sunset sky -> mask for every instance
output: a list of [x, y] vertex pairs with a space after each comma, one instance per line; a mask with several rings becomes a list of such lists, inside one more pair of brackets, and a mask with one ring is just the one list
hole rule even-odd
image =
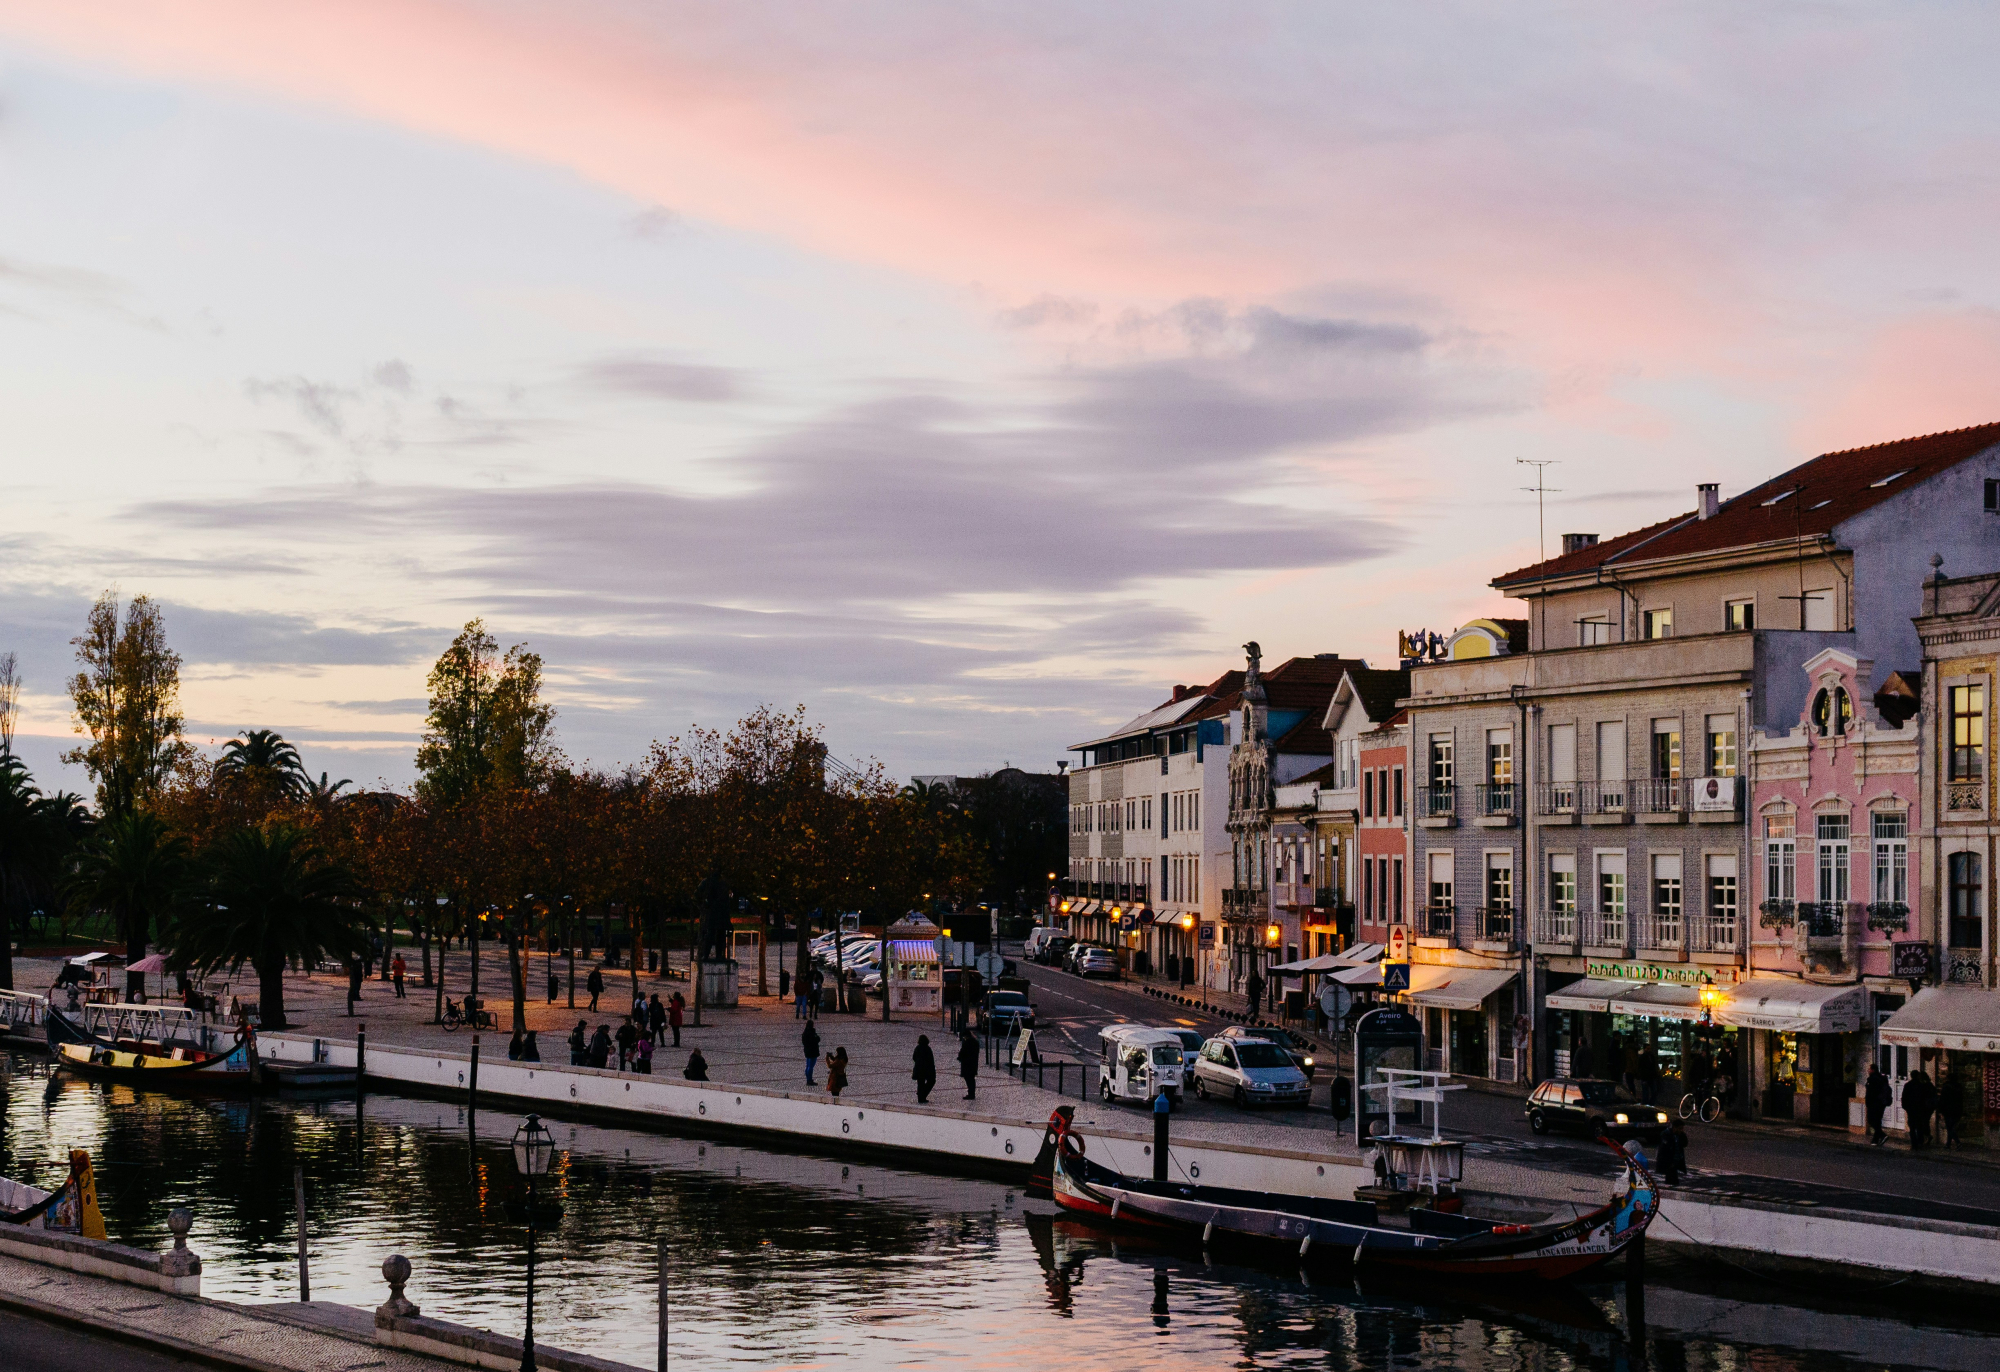
[[28, 677], [21, 750], [45, 783], [84, 786], [53, 761], [72, 730], [63, 682], [88, 601], [106, 587], [163, 600], [196, 742], [263, 725], [296, 739], [312, 772], [407, 784], [428, 665], [467, 618], [543, 653], [568, 755], [612, 767], [693, 723], [724, 724], [755, 704], [805, 705], [843, 757], [881, 759], [894, 774], [1051, 766], [1063, 748], [1235, 663], [1251, 637], [1273, 658], [1331, 650], [1392, 666], [1396, 632], [1510, 610], [1485, 582], [1537, 555], [1531, 459], [1549, 459], [1548, 531], [1614, 532], [1689, 508], [1699, 480], [1733, 493], [1817, 452], [2000, 419], [2000, 259], [1991, 251], [2000, 189], [2000, 17], [1990, 5], [761, 4], [0, 0], [0, 392], [5, 401], [0, 640]]

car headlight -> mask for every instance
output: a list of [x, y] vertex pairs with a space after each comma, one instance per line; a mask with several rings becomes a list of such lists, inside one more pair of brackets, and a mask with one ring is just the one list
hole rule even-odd
[[1628, 1113], [1620, 1112], [1615, 1115], [1615, 1122], [1620, 1125], [1624, 1125], [1630, 1123]]
[[1304, 1066], [1309, 1068], [1314, 1066], [1314, 1059], [1308, 1056], [1303, 1059]]
[[1661, 1124], [1665, 1124], [1669, 1122], [1669, 1118], [1667, 1114], [1663, 1112], [1657, 1112], [1657, 1121]]

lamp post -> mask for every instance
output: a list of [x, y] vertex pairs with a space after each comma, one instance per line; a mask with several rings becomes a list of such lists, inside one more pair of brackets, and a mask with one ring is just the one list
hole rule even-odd
[[438, 955], [435, 986], [434, 1024], [441, 1024], [445, 977], [444, 972], [444, 959], [449, 940], [448, 934], [443, 934], [443, 912], [449, 901], [448, 894], [441, 893], [434, 899], [440, 913], [434, 928], [442, 934], [438, 941]]
[[514, 1134], [512, 1146], [517, 1169], [528, 1183], [527, 1225], [527, 1273], [526, 1306], [521, 1372], [536, 1372], [533, 1326], [536, 1178], [547, 1173], [554, 1151], [554, 1138], [541, 1124], [537, 1115], [531, 1113]]

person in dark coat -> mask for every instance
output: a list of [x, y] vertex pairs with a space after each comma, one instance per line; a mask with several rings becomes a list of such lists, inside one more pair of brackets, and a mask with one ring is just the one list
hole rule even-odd
[[1685, 1170], [1688, 1138], [1684, 1123], [1676, 1121], [1662, 1137], [1657, 1149], [1657, 1161], [1664, 1181], [1670, 1185], [1679, 1185]]
[[592, 1012], [596, 1012], [598, 1008], [598, 1000], [604, 989], [605, 984], [601, 968], [593, 967], [587, 977], [586, 986], [590, 999], [588, 1009]]
[[805, 1062], [805, 1080], [808, 1085], [816, 1085], [814, 1074], [818, 1061], [821, 1044], [820, 1037], [812, 1020], [808, 1020], [802, 1033], [800, 1041], [803, 1049]]
[[937, 1078], [936, 1064], [928, 1035], [921, 1035], [913, 1053], [913, 1076], [917, 1089], [917, 1100], [919, 1104], [927, 1103], [928, 1095], [935, 1085]]
[[828, 1072], [827, 1089], [836, 1100], [845, 1088], [848, 1080], [848, 1054], [844, 1046], [839, 1046], [833, 1053], [828, 1055], [826, 1061]]
[[519, 1061], [522, 1056], [524, 1044], [523, 1031], [518, 1028], [513, 1031], [508, 1050], [508, 1060], [513, 1061]]
[[704, 1082], [709, 1080], [707, 1062], [698, 1047], [692, 1050], [683, 1074], [687, 1080]]
[[593, 1068], [602, 1069], [608, 1067], [613, 1048], [613, 1042], [607, 1025], [600, 1023], [590, 1042], [588, 1065]]
[[547, 978], [547, 1003], [553, 1004], [557, 1000], [560, 988], [559, 979], [555, 971], [549, 971]]
[[1902, 1091], [1901, 1104], [1907, 1118], [1912, 1151], [1930, 1144], [1931, 1119], [1937, 1100], [1935, 1087], [1928, 1075], [1919, 1068], [1906, 1082]]
[[959, 1050], [957, 1056], [961, 1076], [966, 1084], [965, 1100], [976, 1100], [976, 1081], [981, 1051], [978, 1039], [968, 1029], [961, 1032]]
[[[681, 994], [676, 991], [672, 995], [663, 1015], [665, 1025], [671, 1029], [673, 1037], [673, 1045], [679, 1047], [681, 1042], [681, 1030], [685, 1023], [684, 1012], [685, 1003]], [[654, 1002], [655, 1010], [660, 1006], [656, 996]]]
[[530, 1029], [526, 1031], [520, 1060], [524, 1062], [539, 1063], [541, 1059], [537, 1039], [537, 1030]]
[[1873, 1146], [1882, 1146], [1887, 1138], [1883, 1125], [1885, 1113], [1893, 1102], [1893, 1092], [1888, 1078], [1882, 1073], [1879, 1064], [1872, 1064], [1864, 1087], [1864, 1100], [1867, 1135]]
[[1955, 1147], [1958, 1141], [1958, 1126], [1963, 1114], [1963, 1099], [1960, 1084], [1946, 1075], [1939, 1089], [1936, 1115], [1943, 1141], [1947, 1147]]
[[629, 1067], [637, 1040], [640, 1033], [629, 1015], [621, 1024], [615, 1035], [618, 1048], [618, 1070], [623, 1071]]
[[580, 1018], [568, 1039], [571, 1055], [571, 1066], [589, 1066], [589, 1041], [585, 1021]]

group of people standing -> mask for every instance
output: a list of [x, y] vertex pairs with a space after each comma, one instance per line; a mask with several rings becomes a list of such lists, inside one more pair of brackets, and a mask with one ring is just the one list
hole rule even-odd
[[[667, 1046], [663, 1041], [670, 1032], [673, 1047], [680, 1047], [685, 1018], [685, 999], [677, 990], [663, 1003], [658, 994], [635, 996], [631, 1009], [614, 1033], [608, 1024], [600, 1023], [592, 1034], [585, 1019], [579, 1019], [568, 1037], [571, 1065], [625, 1071], [650, 1074], [656, 1049]], [[685, 1075], [692, 1080], [707, 1080], [705, 1062], [698, 1048], [692, 1051]], [[601, 974], [594, 968], [591, 974], [592, 1009], [603, 990]]]
[[[827, 1071], [826, 1090], [837, 1099], [848, 1084], [849, 1056], [843, 1044], [821, 1058], [822, 1039], [813, 1020], [808, 1019], [800, 1037], [804, 1057], [806, 1085], [816, 1085], [815, 1072], [823, 1061]], [[912, 1055], [912, 1078], [915, 1083], [918, 1104], [927, 1104], [938, 1079], [936, 1059], [928, 1034], [920, 1034]], [[959, 1070], [966, 1087], [964, 1100], [976, 1100], [978, 1070], [981, 1053], [978, 1039], [968, 1030], [960, 1034], [957, 1058]]]
[[1905, 1114], [1910, 1146], [1913, 1151], [1941, 1142], [1948, 1148], [1956, 1146], [1963, 1108], [1962, 1093], [1949, 1083], [1943, 1091], [1920, 1066], [1904, 1083], [1898, 1101], [1891, 1082], [1878, 1065], [1871, 1065], [1863, 1095], [1868, 1137], [1877, 1147], [1886, 1143], [1885, 1114], [1892, 1103], [1899, 1103]]

